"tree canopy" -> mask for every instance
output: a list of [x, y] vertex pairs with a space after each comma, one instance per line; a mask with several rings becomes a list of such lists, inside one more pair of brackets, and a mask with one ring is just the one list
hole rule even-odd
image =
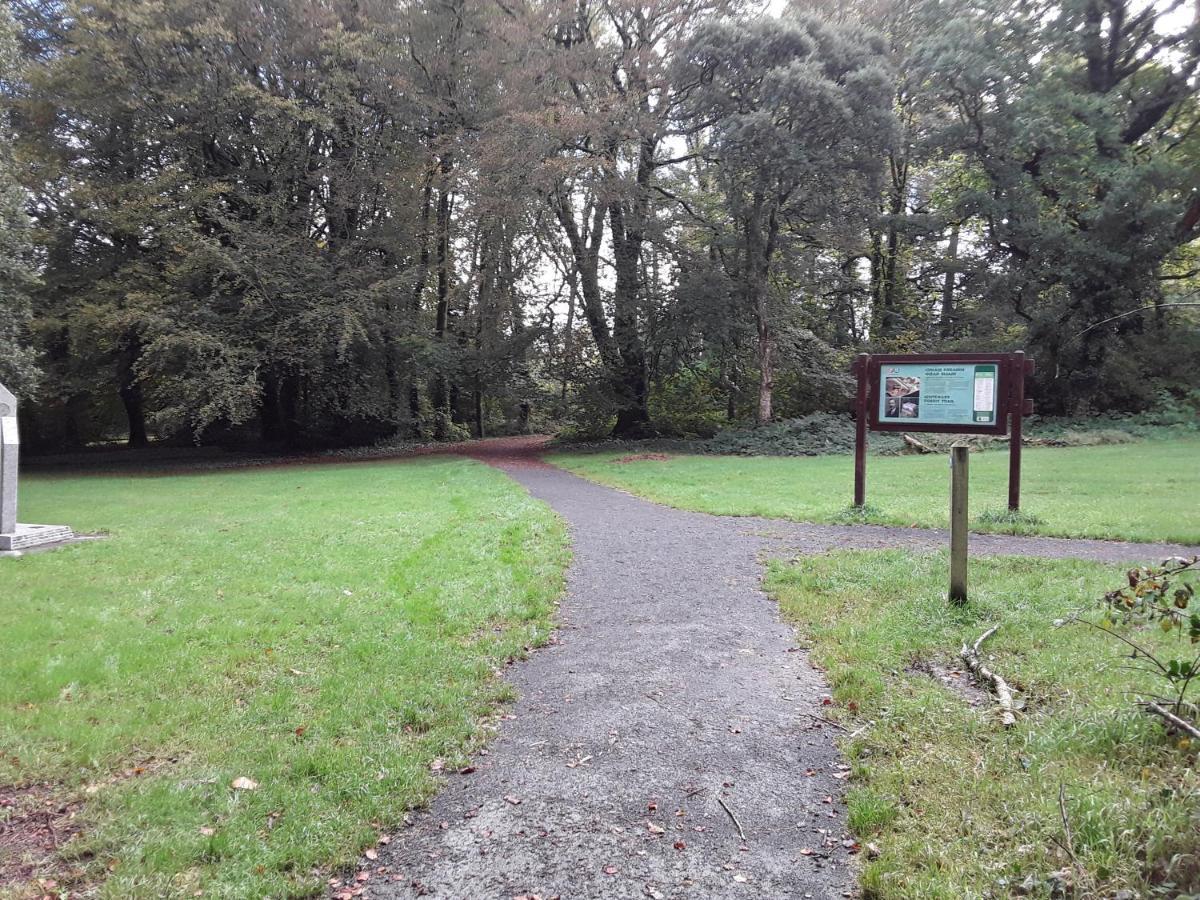
[[775, 16], [744, 0], [447, 0], [396, 5], [375, 0], [10, 0], [0, 29], [0, 378], [35, 400], [25, 408], [27, 440], [46, 449], [110, 440], [361, 442], [396, 436], [440, 439], [567, 425], [580, 435], [688, 432], [848, 406], [847, 365], [855, 352], [1024, 348], [1041, 362], [1034, 390], [1045, 412], [1141, 410], [1165, 395], [1196, 398], [1200, 285], [1200, 14], [1179, 0], [1147, 4], [1116, 0], [865, 0], [795, 3]]

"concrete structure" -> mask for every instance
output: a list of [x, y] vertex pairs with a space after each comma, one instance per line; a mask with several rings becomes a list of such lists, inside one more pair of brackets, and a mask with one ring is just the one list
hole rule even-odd
[[56, 526], [21, 524], [17, 522], [19, 439], [16, 397], [0, 383], [0, 552], [24, 550], [41, 545], [68, 541], [73, 538], [73, 531], [67, 526]]

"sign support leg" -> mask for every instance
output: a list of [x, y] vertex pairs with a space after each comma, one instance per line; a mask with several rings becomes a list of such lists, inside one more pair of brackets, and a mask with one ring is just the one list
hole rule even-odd
[[968, 519], [968, 472], [969, 446], [955, 445], [951, 449], [950, 553], [950, 582], [949, 595], [951, 603], [960, 604], [965, 603], [967, 599]]
[[1020, 498], [1022, 438], [1022, 423], [1025, 405], [1024, 394], [1025, 371], [1026, 365], [1024, 352], [1018, 351], [1010, 355], [1009, 367], [1011, 388], [1009, 394], [1010, 440], [1008, 510], [1015, 512], [1020, 510]]
[[861, 354], [856, 357], [857, 383], [855, 414], [855, 458], [854, 481], [854, 506], [859, 509], [865, 505], [866, 485], [866, 459], [868, 419], [868, 398], [869, 354]]

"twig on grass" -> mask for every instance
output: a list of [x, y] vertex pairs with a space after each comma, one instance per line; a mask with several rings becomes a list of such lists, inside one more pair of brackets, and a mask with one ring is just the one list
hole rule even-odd
[[746, 838], [741, 824], [736, 816], [722, 798], [717, 797], [718, 802], [731, 819], [735, 826], [742, 841], [745, 842]]
[[994, 690], [1001, 710], [1001, 721], [1006, 728], [1013, 726], [1016, 722], [1011, 688], [1005, 680], [982, 663], [979, 653], [981, 645], [998, 630], [999, 625], [994, 625], [986, 631], [970, 646], [964, 643], [960, 651], [960, 656], [977, 679], [984, 682]]
[[1073, 833], [1071, 828], [1070, 821], [1066, 806], [1065, 786], [1060, 782], [1058, 799], [1061, 822], [1064, 830], [1064, 835], [1066, 843], [1063, 848], [1076, 866], [1081, 868], [1074, 851]]
[[1141, 704], [1144, 710], [1160, 717], [1177, 729], [1196, 739], [1200, 739], [1200, 729], [1183, 718], [1176, 715], [1160, 705], [1152, 701], [1147, 701]]
[[806, 712], [802, 712], [801, 714], [818, 722], [829, 725], [844, 732], [848, 730], [846, 727], [837, 722], [822, 716]]

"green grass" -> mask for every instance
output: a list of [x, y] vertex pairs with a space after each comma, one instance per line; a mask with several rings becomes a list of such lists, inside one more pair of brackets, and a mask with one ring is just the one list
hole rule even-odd
[[[766, 586], [811, 646], [814, 662], [826, 670], [833, 694], [832, 714], [853, 734], [842, 741], [853, 765], [847, 804], [850, 826], [879, 856], [864, 862], [862, 881], [866, 898], [970, 898], [1010, 896], [1032, 876], [1032, 896], [1051, 897], [1050, 873], [1071, 869], [1077, 896], [1110, 897], [1123, 888], [1142, 896], [1180, 897], [1200, 888], [1200, 780], [1196, 751], [1167, 737], [1158, 721], [1134, 709], [1128, 692], [1146, 687], [1145, 677], [1128, 669], [1118, 643], [1080, 625], [1057, 627], [1053, 624], [1124, 581], [1120, 568], [1073, 561], [979, 560], [972, 563], [973, 594], [967, 607], [953, 608], [945, 600], [946, 556], [891, 552], [842, 552], [771, 565]], [[989, 697], [977, 709], [923, 668], [958, 669], [957, 650], [997, 622], [1002, 627], [985, 647], [993, 667], [1022, 690], [1025, 706], [1012, 730], [1001, 727]], [[1056, 842], [1068, 843], [1058, 809], [1061, 784], [1079, 871]], [[1149, 643], [1172, 640], [1155, 631], [1142, 636]]]
[[[948, 456], [869, 457], [867, 498], [873, 514], [865, 517], [852, 516], [853, 458], [846, 456], [787, 458], [699, 456], [676, 456], [665, 461], [641, 460], [618, 462], [624, 454], [610, 452], [593, 454], [555, 454], [552, 461], [584, 476], [670, 506], [718, 514], [766, 516], [822, 523], [867, 521], [881, 524], [944, 527], [948, 522]], [[1194, 438], [1086, 448], [1030, 448], [1023, 453], [1022, 518], [1013, 521], [1006, 516], [1008, 453], [993, 451], [971, 455], [970, 465], [972, 529], [1076, 537], [1200, 543], [1200, 509], [1188, 499], [1200, 493], [1200, 441]]]
[[[82, 799], [83, 833], [65, 850], [86, 880], [100, 881], [108, 898], [312, 896], [328, 867], [344, 864], [437, 787], [429, 765], [438, 756], [454, 761], [485, 734], [479, 722], [510, 696], [495, 673], [505, 660], [547, 639], [568, 553], [565, 530], [551, 512], [498, 472], [468, 461], [427, 460], [396, 464], [327, 465], [166, 477], [28, 478], [22, 484], [22, 518], [110, 532], [109, 540], [0, 562], [0, 785], [53, 781], [63, 797]], [[257, 791], [230, 790], [238, 776], [258, 782]]]

